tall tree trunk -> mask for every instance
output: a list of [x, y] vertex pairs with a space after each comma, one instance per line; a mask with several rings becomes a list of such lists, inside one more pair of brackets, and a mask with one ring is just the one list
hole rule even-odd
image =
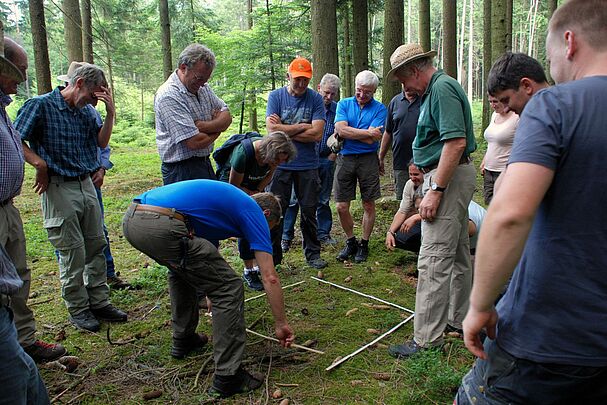
[[411, 20], [412, 8], [412, 1], [414, 0], [407, 0], [407, 35], [405, 41], [406, 43], [410, 43], [413, 42], [412, 39], [412, 24]]
[[[558, 7], [558, 0], [549, 0], [548, 3], [547, 11], [548, 15], [547, 14], [547, 19], [550, 20], [550, 19]], [[550, 74], [550, 67], [547, 58], [546, 58], [544, 62], [544, 69], [549, 83], [554, 84], [554, 80], [552, 78]]]
[[430, 0], [419, 0], [419, 42], [422, 47], [424, 51], [429, 51], [431, 48], [430, 19]]
[[314, 66], [313, 71], [313, 88], [316, 89], [321, 79], [325, 73], [339, 74], [338, 48], [337, 39], [337, 23], [336, 0], [311, 0], [311, 26], [312, 50]]
[[529, 28], [529, 38], [528, 55], [533, 57], [537, 57], [537, 48], [535, 45], [537, 21], [537, 15], [539, 0], [532, 0], [531, 5], [530, 11], [531, 15], [531, 20]]
[[268, 47], [270, 63], [271, 81], [272, 86], [271, 89], [274, 90], [276, 89], [276, 77], [274, 64], [273, 49], [272, 41], [271, 20], [271, 16], [270, 5], [269, 0], [266, 0], [266, 11], [267, 15], [268, 33]]
[[492, 0], [491, 9], [491, 36], [492, 62], [494, 61], [505, 52], [508, 51], [508, 35], [506, 23], [507, 23], [507, 10], [506, 3], [502, 0]]
[[368, 7], [367, 0], [352, 0], [352, 22], [353, 20], [352, 33], [353, 57], [354, 73], [356, 74], [364, 70], [368, 70], [369, 66], [368, 59]]
[[[254, 88], [252, 88], [248, 95], [249, 101], [249, 130], [258, 132], [257, 113], [257, 102], [256, 104], [257, 90]], [[250, 30], [253, 28], [253, 0], [247, 0], [247, 29]]]
[[396, 48], [402, 44], [403, 37], [404, 15], [404, 7], [403, 0], [385, 0], [384, 30], [383, 47], [383, 75], [384, 79], [382, 93], [382, 101], [386, 106], [394, 96], [400, 92], [401, 88], [400, 84], [396, 81], [386, 81], [385, 79], [388, 73], [391, 69], [390, 61], [390, 57]]
[[512, 49], [512, 34], [513, 28], [512, 30], [513, 22], [513, 0], [506, 0], [506, 36], [507, 34], [506, 41], [507, 48], [510, 52]]
[[191, 25], [192, 29], [191, 30], [191, 34], [192, 42], [196, 41], [195, 40], [197, 27], [196, 26], [194, 8], [194, 0], [190, 0], [190, 11]]
[[92, 24], [91, 11], [91, 0], [82, 0], [81, 6], [82, 12], [82, 33], [83, 51], [83, 55], [84, 61], [90, 63], [94, 63], [93, 48]]
[[353, 95], [352, 74], [352, 61], [351, 57], [350, 34], [350, 19], [348, 2], [344, 2], [343, 8], [341, 13], [344, 35], [344, 44], [343, 49], [344, 61], [342, 79], [342, 91], [344, 97], [350, 97]]
[[34, 52], [37, 86], [37, 90], [39, 95], [47, 93], [52, 90], [50, 68], [44, 11], [43, 0], [29, 0], [29, 10], [32, 30], [32, 37]]
[[489, 124], [490, 114], [487, 92], [487, 80], [490, 69], [492, 65], [492, 40], [491, 36], [492, 32], [491, 30], [492, 24], [492, 0], [483, 0], [483, 75], [482, 98], [482, 122], [481, 135]]
[[173, 70], [172, 56], [171, 39], [170, 17], [169, 14], [168, 0], [159, 0], [159, 8], [160, 20], [162, 35], [161, 39], [163, 59], [163, 73], [165, 81], [170, 76]]
[[66, 46], [68, 54], [68, 62], [77, 61], [83, 61], [82, 29], [82, 21], [80, 11], [79, 0], [63, 0], [64, 24], [64, 33]]
[[442, 36], [443, 40], [443, 61], [444, 71], [453, 78], [457, 78], [457, 13], [456, 2], [453, 0], [443, 0], [443, 32]]
[[464, 42], [465, 34], [466, 16], [466, 12], [467, 0], [464, 0], [462, 8], [460, 28], [460, 34], [458, 38], [457, 61], [457, 79], [463, 87], [463, 78], [462, 76], [464, 71], [463, 67], [464, 63], [463, 61], [464, 57], [464, 48], [465, 40]]
[[474, 60], [474, 30], [473, 32], [474, 24], [473, 25], [474, 17], [474, 0], [471, 0], [469, 6], [470, 10], [469, 19], [468, 57], [468, 71], [467, 90], [469, 102], [472, 103], [474, 96], [473, 82]]
[[[103, 37], [104, 35], [104, 42], [106, 46], [107, 62], [107, 76], [112, 94], [112, 97], [115, 101], [115, 90], [113, 74], [113, 70], [112, 53], [110, 45], [110, 40], [107, 35], [107, 32], [104, 32]], [[114, 122], [117, 122], [118, 113], [115, 114]]]
[[552, 16], [558, 7], [558, 0], [548, 0], [548, 6], [549, 18]]

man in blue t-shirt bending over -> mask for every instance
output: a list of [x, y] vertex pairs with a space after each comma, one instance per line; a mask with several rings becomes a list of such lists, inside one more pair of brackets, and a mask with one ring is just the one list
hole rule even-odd
[[[479, 359], [463, 380], [457, 396], [457, 404], [487, 404], [508, 403], [531, 404], [605, 403], [607, 396], [607, 256], [607, 198], [605, 177], [607, 148], [605, 103], [607, 92], [607, 0], [569, 0], [555, 12], [550, 21], [546, 43], [551, 75], [558, 85], [537, 92], [525, 106], [516, 134], [511, 156], [499, 190], [492, 201], [479, 238], [473, 284], [468, 313], [463, 323], [465, 344]], [[493, 303], [511, 274], [512, 279], [506, 292], [495, 309]], [[485, 328], [489, 337], [482, 345], [478, 334]]]
[[209, 180], [188, 180], [153, 189], [136, 197], [126, 213], [123, 222], [124, 235], [133, 246], [169, 269], [168, 280], [171, 300], [173, 339], [171, 355], [176, 358], [183, 358], [190, 352], [206, 344], [209, 338], [195, 332], [199, 320], [197, 293], [206, 294], [213, 304], [213, 331], [215, 374], [210, 393], [220, 397], [228, 397], [237, 393], [252, 390], [261, 386], [263, 379], [254, 377], [241, 367], [245, 344], [243, 285], [239, 277], [223, 258], [212, 241], [235, 237], [247, 239], [262, 273], [264, 286], [275, 321], [275, 333], [281, 344], [288, 347], [295, 338], [286, 318], [281, 285], [273, 264], [270, 230], [278, 224], [281, 214], [280, 205], [276, 197], [269, 193], [259, 193], [252, 197], [230, 184]]

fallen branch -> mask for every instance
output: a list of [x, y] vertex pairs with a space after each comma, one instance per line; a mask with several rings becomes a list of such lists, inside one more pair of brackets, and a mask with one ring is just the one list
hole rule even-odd
[[197, 388], [200, 375], [201, 375], [205, 368], [208, 364], [213, 358], [213, 354], [212, 354], [208, 356], [208, 357], [203, 363], [200, 368], [197, 374], [196, 375], [193, 386], [193, 389]]
[[[282, 287], [283, 290], [305, 283], [305, 280], [303, 280], [298, 282]], [[266, 293], [262, 293], [262, 294], [256, 296], [250, 297], [244, 300], [244, 302], [246, 302], [260, 298], [266, 295]]]
[[407, 318], [389, 330], [372, 341], [363, 346], [352, 353], [336, 361], [324, 370], [329, 371], [346, 361], [353, 357], [364, 350], [373, 345], [382, 339], [395, 331], [415, 317], [412, 315]]
[[28, 302], [27, 304], [29, 307], [45, 303], [49, 302], [53, 300], [53, 297], [51, 297], [43, 300], [31, 302]]
[[402, 310], [410, 313], [414, 315], [414, 311], [396, 304], [389, 302], [371, 295], [363, 293], [353, 289], [336, 284], [313, 276], [310, 277], [317, 281], [351, 292], [362, 296], [368, 298], [375, 300]]
[[81, 378], [74, 382], [64, 390], [52, 399], [51, 402], [52, 403], [56, 402], [58, 400], [69, 391], [74, 388], [80, 384], [91, 374], [92, 368], [90, 368]]
[[279, 387], [299, 387], [299, 384], [293, 383], [275, 383], [273, 384]]
[[110, 337], [110, 333], [111, 325], [109, 322], [106, 334], [107, 340], [108, 341], [110, 345], [118, 345], [116, 346], [126, 345], [134, 342], [138, 339], [134, 338], [130, 339], [126, 341], [119, 341], [113, 342]]
[[[295, 348], [319, 354], [325, 354], [324, 352], [314, 349], [300, 345], [293, 343], [291, 346]], [[267, 336], [251, 330], [247, 328], [246, 330], [247, 332], [262, 338], [275, 342], [279, 342], [279, 340], [275, 338]]]

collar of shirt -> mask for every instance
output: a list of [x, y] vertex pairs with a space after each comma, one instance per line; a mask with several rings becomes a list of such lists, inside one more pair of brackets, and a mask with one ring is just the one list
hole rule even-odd
[[335, 101], [331, 101], [331, 102], [328, 107], [325, 105], [326, 112], [332, 112], [334, 114], [336, 113], [336, 109], [337, 103]]

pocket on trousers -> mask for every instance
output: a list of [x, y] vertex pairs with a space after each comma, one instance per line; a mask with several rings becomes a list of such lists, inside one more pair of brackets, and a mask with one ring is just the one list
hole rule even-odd
[[82, 243], [82, 238], [78, 236], [77, 232], [74, 230], [70, 230], [69, 221], [64, 217], [53, 217], [44, 219], [43, 226], [46, 229], [50, 243], [57, 249], [71, 249]]

